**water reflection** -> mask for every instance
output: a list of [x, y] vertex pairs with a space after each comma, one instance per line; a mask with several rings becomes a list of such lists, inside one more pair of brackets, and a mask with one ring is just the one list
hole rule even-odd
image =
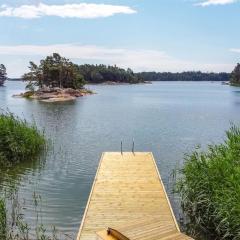
[[6, 188], [11, 187], [9, 188], [17, 189], [24, 177], [30, 172], [34, 175], [42, 173], [41, 172], [41, 171], [44, 167], [46, 159], [46, 156], [43, 152], [42, 156], [35, 159], [27, 160], [27, 159], [24, 161], [12, 166], [13, 167], [7, 168], [2, 167], [0, 170], [0, 188], [2, 192], [6, 190]]
[[34, 189], [41, 195], [43, 200], [42, 207], [43, 221], [47, 224], [53, 224], [66, 233], [76, 233], [84, 210], [101, 153], [105, 151], [120, 151], [120, 141], [123, 140], [123, 150], [131, 150], [132, 137], [135, 139], [135, 150], [140, 151], [152, 151], [169, 194], [171, 194], [171, 183], [169, 177], [175, 167], [182, 164], [184, 153], [192, 150], [196, 145], [200, 144], [204, 147], [207, 143], [223, 141], [224, 132], [229, 126], [230, 120], [236, 123], [240, 122], [240, 105], [235, 103], [240, 101], [239, 93], [235, 88], [217, 83], [200, 83], [172, 82], [156, 83], [145, 85], [117, 86], [89, 86], [98, 94], [79, 98], [76, 102], [57, 103], [53, 104], [14, 98], [10, 96], [24, 90], [24, 84], [11, 81], [5, 88], [0, 88], [0, 108], [7, 109], [30, 121], [35, 121], [39, 128], [44, 129], [48, 138], [53, 141], [53, 149], [47, 154], [45, 163], [41, 166], [29, 166], [22, 167], [19, 183], [19, 194], [29, 199]]

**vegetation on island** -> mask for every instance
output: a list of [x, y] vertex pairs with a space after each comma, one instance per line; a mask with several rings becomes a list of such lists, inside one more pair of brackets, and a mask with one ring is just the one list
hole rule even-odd
[[207, 151], [203, 152], [198, 149], [191, 154], [186, 156], [186, 161], [184, 166], [180, 173], [180, 177], [177, 181], [176, 190], [180, 195], [182, 208], [186, 218], [186, 229], [194, 236], [201, 234], [207, 239], [228, 239], [235, 240], [240, 239], [240, 153], [240, 128], [233, 125], [226, 133], [226, 139], [224, 143], [217, 145], [209, 145]]
[[78, 97], [93, 94], [93, 92], [84, 88], [85, 83], [102, 83], [106, 82], [117, 83], [127, 83], [131, 84], [145, 82], [130, 69], [124, 70], [116, 66], [96, 65], [91, 65], [87, 64], [83, 65], [78, 65], [73, 63], [68, 59], [59, 55], [58, 53], [54, 53], [50, 56], [45, 57], [47, 58], [41, 60], [39, 66], [33, 62], [30, 62], [29, 71], [22, 76], [23, 80], [28, 82], [26, 87], [29, 91], [15, 96], [37, 99], [46, 102], [54, 102], [74, 100]]
[[83, 87], [85, 83], [83, 77], [80, 73], [77, 65], [71, 62], [70, 60], [60, 56], [58, 53], [53, 53], [53, 55], [47, 57], [41, 60], [39, 65], [38, 65], [31, 61], [29, 68], [29, 72], [24, 74], [22, 78], [28, 82], [27, 88], [32, 89], [36, 86], [40, 88], [47, 87], [70, 88], [75, 89], [79, 89]]
[[68, 59], [59, 55], [58, 53], [54, 53], [50, 56], [45, 57], [47, 58], [41, 60], [39, 65], [35, 64], [34, 62], [30, 62], [29, 71], [22, 76], [23, 80], [28, 82], [26, 89], [30, 90], [20, 95], [22, 97], [36, 99], [47, 102], [54, 102], [74, 100], [78, 97], [93, 93], [91, 91], [84, 88], [85, 81], [79, 70], [79, 67]]
[[26, 160], [33, 159], [39, 155], [44, 148], [46, 143], [43, 133], [38, 130], [35, 124], [28, 124], [26, 121], [19, 118], [11, 113], [1, 113], [0, 116], [0, 166], [10, 166], [22, 161]]
[[0, 86], [3, 86], [6, 80], [7, 80], [7, 76], [6, 67], [2, 64], [0, 64]]
[[238, 63], [232, 72], [230, 77], [230, 81], [231, 85], [235, 85], [239, 86], [240, 84], [240, 64]]
[[146, 81], [219, 81], [224, 82], [229, 81], [230, 74], [225, 72], [219, 73], [204, 73], [200, 71], [189, 71], [187, 72], [176, 73], [168, 72], [146, 72], [138, 73], [138, 76]]

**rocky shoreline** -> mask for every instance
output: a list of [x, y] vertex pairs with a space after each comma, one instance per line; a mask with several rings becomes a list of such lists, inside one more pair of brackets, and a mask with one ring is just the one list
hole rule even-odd
[[45, 87], [47, 88], [43, 88], [36, 90], [38, 91], [27, 91], [27, 92], [16, 95], [13, 95], [13, 97], [20, 97], [24, 98], [35, 99], [44, 102], [57, 102], [72, 101], [79, 97], [85, 96], [87, 95], [94, 94], [92, 91], [84, 88], [85, 89], [78, 89], [78, 90], [70, 88], [51, 88]]

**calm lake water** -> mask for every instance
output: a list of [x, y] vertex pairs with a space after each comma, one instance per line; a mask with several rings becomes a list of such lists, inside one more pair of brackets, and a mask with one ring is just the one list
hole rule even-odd
[[[232, 87], [217, 83], [203, 82], [199, 83], [189, 82], [160, 82], [143, 85], [97, 86], [93, 85], [88, 87], [98, 93], [97, 94], [80, 98], [76, 102], [60, 103], [45, 103], [12, 97], [11, 95], [24, 91], [24, 84], [20, 82], [8, 82], [5, 87], [0, 88], [0, 108], [11, 111], [20, 117], [25, 118], [29, 121], [35, 121], [38, 127], [45, 130], [47, 137], [52, 140], [53, 146], [41, 163], [23, 163], [8, 173], [18, 186], [19, 197], [26, 199], [26, 206], [31, 205], [30, 200], [34, 191], [42, 197], [41, 209], [44, 225], [54, 225], [59, 229], [74, 236], [77, 233], [101, 154], [105, 151], [120, 151], [120, 141], [123, 140], [123, 149], [130, 152], [132, 139], [135, 138], [135, 151], [152, 151], [154, 155], [164, 182], [172, 202], [170, 176], [173, 169], [182, 164], [184, 153], [191, 151], [196, 145], [200, 144], [204, 147], [209, 143], [222, 141], [224, 137], [224, 132], [230, 125], [230, 121], [240, 125], [240, 88]], [[31, 207], [26, 212], [30, 221], [35, 219]]]

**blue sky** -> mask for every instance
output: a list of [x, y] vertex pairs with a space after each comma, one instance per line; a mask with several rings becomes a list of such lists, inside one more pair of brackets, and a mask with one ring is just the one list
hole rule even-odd
[[239, 60], [240, 54], [240, 33], [239, 29], [240, 13], [240, 1], [236, 0], [114, 0], [50, 0], [46, 1], [42, 0], [0, 0], [0, 28], [2, 32], [0, 39], [0, 62], [6, 65], [10, 77], [18, 77], [26, 71], [30, 59], [37, 62], [43, 57], [53, 52], [58, 52], [77, 63], [95, 63], [116, 64], [124, 68], [130, 67], [135, 71], [175, 71], [197, 70], [218, 72], [223, 71], [231, 71]]

